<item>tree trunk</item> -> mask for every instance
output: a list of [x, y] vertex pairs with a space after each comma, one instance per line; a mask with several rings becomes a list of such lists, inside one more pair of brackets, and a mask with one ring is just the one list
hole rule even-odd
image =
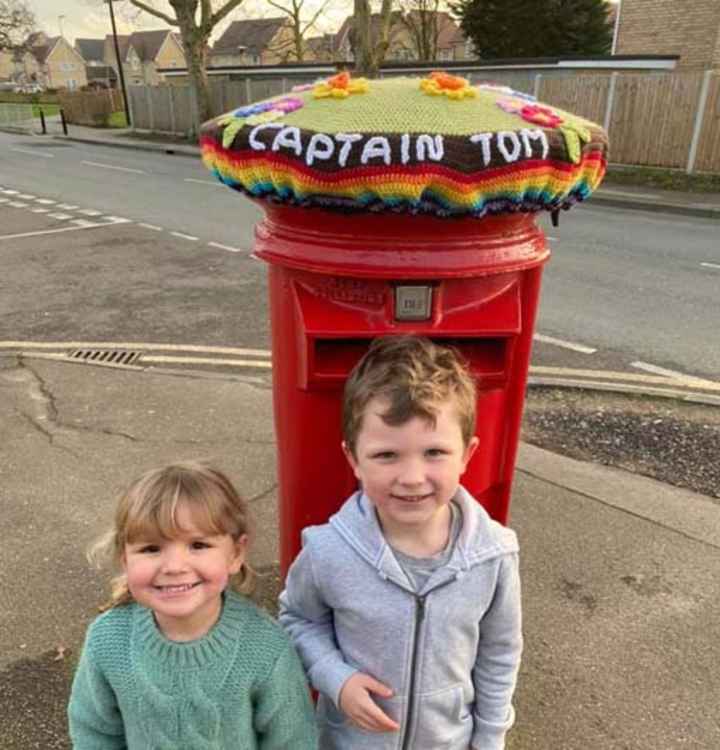
[[203, 42], [202, 46], [195, 41], [191, 48], [186, 50], [190, 86], [194, 93], [195, 109], [194, 127], [196, 134], [201, 124], [213, 117], [209, 84], [206, 69], [207, 48]]
[[383, 0], [380, 14], [379, 39], [373, 39], [371, 13], [369, 0], [354, 0], [354, 8], [352, 38], [352, 47], [355, 60], [355, 71], [357, 75], [372, 78], [378, 77], [380, 67], [385, 57], [389, 44], [389, 35], [391, 18], [392, 0]]

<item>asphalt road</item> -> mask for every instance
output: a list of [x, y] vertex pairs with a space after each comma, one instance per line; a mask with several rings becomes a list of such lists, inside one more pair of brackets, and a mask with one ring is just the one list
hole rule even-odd
[[[720, 248], [715, 221], [596, 207], [589, 203], [562, 215], [560, 228], [552, 228], [544, 215], [540, 220], [550, 239], [553, 255], [546, 269], [533, 363], [542, 366], [652, 372], [657, 369], [720, 381], [720, 349], [717, 332], [720, 319], [715, 295], [720, 276]], [[252, 335], [240, 335], [244, 346], [268, 346], [263, 266], [247, 260], [252, 244], [252, 227], [261, 214], [253, 205], [213, 180], [199, 161], [181, 157], [0, 133], [0, 185], [126, 218], [156, 238], [144, 241], [144, 260], [161, 288], [163, 273], [172, 272], [177, 252], [177, 270], [197, 263], [216, 264], [221, 285], [244, 287], [236, 302], [245, 320], [253, 319]], [[110, 274], [119, 288], [129, 293], [133, 269], [127, 266], [127, 258], [116, 245], [101, 249]], [[152, 262], [168, 237], [175, 248], [158, 266]], [[0, 222], [9, 228], [11, 220], [0, 205]], [[238, 336], [220, 343], [236, 346]], [[238, 258], [229, 269], [228, 253]], [[212, 297], [212, 283], [205, 293]], [[63, 264], [56, 272], [68, 272]]]

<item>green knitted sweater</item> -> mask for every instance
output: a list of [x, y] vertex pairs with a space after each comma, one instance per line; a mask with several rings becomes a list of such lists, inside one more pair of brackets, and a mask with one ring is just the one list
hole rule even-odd
[[137, 750], [317, 750], [316, 731], [309, 692], [298, 657], [281, 629], [266, 615], [241, 596], [226, 591], [220, 619], [204, 638], [189, 642], [169, 642], [157, 628], [151, 611], [136, 604], [117, 607], [98, 617], [89, 628], [74, 682], [68, 711], [71, 737], [74, 750], [126, 749]]

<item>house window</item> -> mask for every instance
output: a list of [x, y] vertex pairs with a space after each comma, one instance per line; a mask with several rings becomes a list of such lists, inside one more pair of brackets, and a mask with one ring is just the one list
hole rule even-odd
[[438, 51], [438, 60], [448, 61], [453, 59], [453, 51], [450, 49], [443, 49]]

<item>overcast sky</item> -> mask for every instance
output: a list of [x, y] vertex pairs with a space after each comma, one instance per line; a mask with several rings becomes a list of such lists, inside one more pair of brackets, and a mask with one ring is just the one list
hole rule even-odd
[[[111, 32], [111, 28], [108, 7], [102, 0], [25, 0], [36, 15], [40, 29], [50, 36], [59, 35], [62, 27], [62, 33], [72, 45], [76, 38], [102, 38]], [[114, 0], [115, 15], [118, 34], [129, 33], [134, 30], [167, 28], [166, 24], [159, 18], [140, 12], [133, 23], [128, 22], [127, 17], [130, 4], [121, 0]], [[236, 18], [251, 17], [264, 17], [278, 15], [278, 11], [273, 9], [261, 0], [244, 0], [240, 7], [232, 12], [228, 21], [219, 28], [220, 33], [228, 22]], [[324, 30], [333, 31], [339, 27], [344, 17], [352, 6], [352, 0], [333, 0], [333, 11], [322, 14], [325, 18]], [[169, 15], [173, 15], [172, 10], [166, 1], [158, 0], [156, 7]], [[308, 0], [308, 7], [312, 7], [312, 0]], [[217, 31], [212, 38], [217, 37]]]

